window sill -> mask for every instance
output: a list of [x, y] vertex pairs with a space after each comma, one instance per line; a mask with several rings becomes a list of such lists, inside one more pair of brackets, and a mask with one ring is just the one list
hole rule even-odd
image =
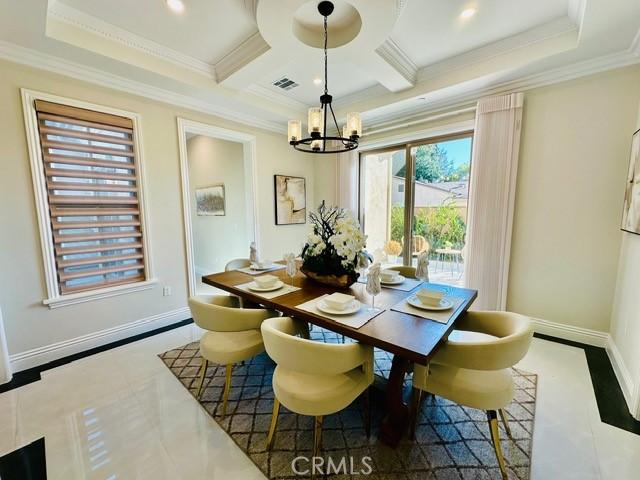
[[147, 290], [153, 288], [158, 283], [158, 279], [151, 279], [146, 281], [130, 284], [122, 285], [91, 291], [67, 295], [43, 300], [43, 304], [47, 306], [51, 309], [72, 305], [125, 294]]

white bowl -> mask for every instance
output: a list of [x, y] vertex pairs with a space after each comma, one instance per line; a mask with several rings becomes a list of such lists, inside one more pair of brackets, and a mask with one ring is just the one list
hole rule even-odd
[[333, 309], [338, 311], [342, 311], [352, 304], [352, 303], [355, 298], [354, 296], [341, 293], [334, 293], [329, 295], [323, 299], [327, 306]]
[[380, 274], [381, 279], [386, 282], [390, 282], [394, 281], [399, 277], [400, 273], [399, 271], [395, 270], [387, 269], [389, 270], [383, 270]]
[[439, 290], [435, 290], [424, 288], [419, 290], [416, 294], [416, 296], [422, 303], [426, 305], [435, 306], [439, 305], [444, 296], [444, 292]]
[[274, 286], [278, 280], [278, 277], [271, 275], [263, 275], [254, 278], [254, 282], [261, 288], [268, 288]]

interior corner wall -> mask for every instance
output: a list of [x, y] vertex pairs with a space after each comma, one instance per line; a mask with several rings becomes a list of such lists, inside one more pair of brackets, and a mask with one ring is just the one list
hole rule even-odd
[[[258, 216], [260, 221], [261, 248], [265, 257], [278, 258], [283, 252], [298, 250], [307, 233], [309, 225], [275, 226], [273, 174], [295, 175], [307, 178], [307, 203], [315, 205], [315, 194], [324, 194], [323, 188], [316, 189], [316, 174], [324, 172], [318, 166], [316, 156], [295, 151], [286, 143], [285, 126], [281, 135], [209, 115], [79, 81], [72, 78], [0, 60], [0, 159], [0, 220], [0, 298], [10, 354], [14, 356], [33, 350], [46, 352], [49, 345], [68, 345], [86, 337], [100, 342], [100, 332], [118, 330], [142, 319], [152, 320], [165, 317], [168, 312], [177, 312], [187, 318], [187, 274], [178, 147], [177, 116], [254, 135], [256, 139]], [[145, 190], [149, 221], [147, 233], [151, 243], [151, 254], [158, 285], [152, 289], [54, 309], [43, 306], [42, 301], [46, 296], [41, 249], [20, 93], [21, 87], [139, 113], [142, 148], [146, 177]], [[172, 296], [162, 296], [162, 289], [164, 285], [174, 287]], [[334, 179], [322, 180], [324, 186], [329, 186]], [[150, 328], [153, 322], [143, 326]]]
[[525, 92], [525, 100], [517, 184], [507, 308], [537, 318], [587, 331], [608, 332], [622, 235], [620, 225], [631, 138], [635, 125], [640, 94], [640, 66], [636, 65], [532, 90]]

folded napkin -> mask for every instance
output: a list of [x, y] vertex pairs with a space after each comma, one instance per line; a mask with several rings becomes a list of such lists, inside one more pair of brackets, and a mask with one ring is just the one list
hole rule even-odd
[[426, 282], [429, 282], [429, 276], [428, 267], [429, 263], [428, 256], [428, 250], [419, 254], [417, 261], [416, 274], [416, 278], [417, 278]]

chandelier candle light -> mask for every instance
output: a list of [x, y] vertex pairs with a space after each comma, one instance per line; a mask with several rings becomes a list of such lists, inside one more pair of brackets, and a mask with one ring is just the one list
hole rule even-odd
[[[341, 131], [332, 108], [332, 97], [328, 92], [327, 53], [327, 20], [335, 8], [331, 1], [321, 1], [318, 5], [318, 11], [324, 18], [324, 94], [320, 96], [321, 106], [310, 108], [308, 112], [308, 137], [302, 138], [302, 125], [300, 120], [292, 120], [288, 122], [288, 134], [289, 142], [296, 150], [313, 153], [338, 153], [353, 150], [358, 147], [358, 140], [362, 133], [362, 124], [360, 114], [356, 112], [348, 113], [346, 123]], [[333, 136], [327, 134], [327, 118], [330, 113], [336, 132]]]

